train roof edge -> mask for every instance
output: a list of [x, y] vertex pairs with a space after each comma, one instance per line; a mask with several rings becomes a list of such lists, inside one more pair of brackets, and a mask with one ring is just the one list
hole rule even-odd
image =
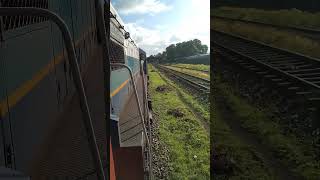
[[[121, 17], [118, 13], [114, 6], [113, 7], [112, 3], [110, 3], [110, 11], [114, 16], [115, 14], [115, 18], [119, 23], [119, 25], [124, 26], [124, 31], [127, 32], [128, 32], [125, 28], [125, 24]], [[138, 46], [132, 38], [132, 37], [129, 38], [133, 41], [130, 41], [128, 38], [127, 41], [128, 41], [138, 48], [138, 49], [140, 53], [140, 50], [144, 53], [146, 54], [146, 52]]]

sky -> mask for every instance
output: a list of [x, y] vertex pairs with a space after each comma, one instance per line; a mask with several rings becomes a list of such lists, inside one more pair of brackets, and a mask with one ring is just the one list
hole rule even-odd
[[210, 47], [210, 0], [111, 0], [111, 2], [121, 17], [125, 24], [125, 29], [130, 32], [130, 34], [139, 47], [146, 51], [147, 55], [153, 55], [164, 51], [167, 46], [181, 42], [195, 39], [199, 39], [204, 44]]

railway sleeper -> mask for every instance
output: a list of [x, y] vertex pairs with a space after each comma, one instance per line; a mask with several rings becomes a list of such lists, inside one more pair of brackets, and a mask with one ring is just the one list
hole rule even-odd
[[[271, 97], [277, 104], [278, 109], [282, 112], [278, 115], [287, 121], [294, 123], [291, 126], [301, 127], [305, 133], [310, 133], [310, 121], [308, 120], [314, 113], [318, 111], [317, 106], [319, 99], [315, 98], [311, 99], [309, 97], [314, 95], [314, 92], [307, 90], [295, 85], [297, 83], [289, 82], [281, 82], [275, 83], [278, 87], [284, 86], [280, 90], [276, 92], [272, 90], [272, 86], [264, 89], [263, 87], [256, 89], [249, 85], [257, 83], [261, 84], [261, 80], [251, 81], [246, 80], [255, 76], [246, 76], [247, 78], [239, 78], [234, 81], [236, 81], [239, 79], [247, 83], [240, 82], [236, 83], [240, 85], [239, 89], [243, 96], [252, 97], [257, 96], [261, 97], [264, 93], [268, 93], [268, 90], [264, 90], [267, 89], [271, 89], [272, 94], [263, 97]], [[309, 71], [307, 73], [297, 70], [303, 76], [311, 77], [311, 74], [317, 74], [317, 72], [310, 73]], [[259, 70], [259, 72], [255, 72], [255, 74], [268, 75], [268, 71]], [[232, 70], [228, 73], [233, 73], [240, 68], [231, 68]], [[285, 99], [288, 98], [288, 93], [290, 96], [290, 100], [285, 101], [281, 102], [281, 99]], [[240, 76], [244, 76], [250, 73], [245, 72], [244, 74], [242, 71]], [[229, 76], [231, 75], [225, 77], [233, 78], [239, 76]], [[247, 87], [241, 87], [245, 85]], [[294, 131], [300, 131], [297, 129]], [[258, 99], [250, 98], [256, 100]], [[314, 103], [309, 103], [310, 101]], [[308, 97], [309, 101], [307, 101]]]
[[305, 69], [297, 70], [288, 71], [287, 73], [295, 74], [302, 73], [318, 73], [320, 70], [320, 68], [313, 68], [309, 69]]
[[256, 66], [251, 64], [252, 65], [246, 65], [242, 67], [249, 69], [252, 68], [256, 68]]
[[249, 68], [250, 71], [256, 72], [261, 70], [262, 69], [256, 67], [254, 68]]
[[295, 65], [305, 64], [305, 62], [297, 61], [293, 61], [287, 58], [286, 60], [281, 59], [273, 60], [270, 61], [270, 64], [275, 65], [279, 65], [284, 64], [284, 65], [288, 64]]
[[306, 65], [302, 65], [296, 66], [297, 69], [301, 69], [311, 67], [315, 65], [312, 64], [304, 64]]
[[297, 77], [304, 78], [309, 78], [307, 77], [312, 78], [319, 76], [320, 76], [320, 72], [315, 72], [317, 73], [309, 73], [295, 74]]
[[275, 78], [271, 79], [271, 81], [276, 82], [280, 82], [285, 81], [283, 79], [279, 78]]
[[[320, 82], [320, 77], [319, 76], [317, 77], [312, 77], [304, 78], [304, 80], [312, 81], [315, 80], [319, 80]], [[320, 74], [319, 73], [319, 75], [320, 75]]]
[[268, 74], [268, 71], [260, 71], [255, 73], [258, 73], [256, 74], [263, 75]]
[[279, 85], [281, 87], [285, 86], [286, 87], [291, 85], [293, 83], [289, 82], [280, 82], [282, 83], [277, 83], [277, 85]]
[[267, 78], [274, 78], [278, 77], [278, 76], [271, 74], [269, 74], [262, 77]]

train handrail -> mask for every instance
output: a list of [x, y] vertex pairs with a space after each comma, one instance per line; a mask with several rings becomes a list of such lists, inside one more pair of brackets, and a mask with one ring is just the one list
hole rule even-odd
[[[152, 161], [151, 153], [150, 149], [151, 145], [149, 137], [148, 137], [145, 123], [145, 119], [142, 113], [141, 106], [138, 96], [137, 90], [133, 75], [132, 71], [130, 67], [124, 64], [120, 63], [110, 63], [111, 66], [115, 66], [122, 67], [126, 68], [129, 72], [131, 81], [132, 81], [132, 84], [134, 91], [136, 102], [138, 105], [139, 115], [141, 118], [141, 120], [143, 127], [144, 134], [147, 141], [148, 147], [149, 147], [148, 151], [149, 155], [149, 166], [151, 167]], [[152, 169], [150, 169], [149, 173], [150, 171], [151, 173]]]
[[[145, 118], [147, 118], [148, 122], [149, 131], [147, 132], [149, 133], [150, 145], [149, 149], [150, 155], [151, 157], [148, 157], [152, 159], [152, 140], [151, 128], [151, 124], [149, 116], [149, 111], [147, 103], [147, 93], [145, 81], [145, 74], [143, 70], [143, 67], [141, 62], [143, 61], [140, 58], [140, 73], [142, 77], [143, 89], [143, 96], [145, 112]], [[151, 178], [152, 176], [152, 163], [150, 163], [149, 168], [151, 169], [150, 174]], [[146, 63], [145, 60], [144, 63]]]
[[99, 179], [105, 180], [105, 177], [101, 159], [100, 153], [98, 148], [94, 130], [91, 117], [86, 95], [84, 88], [78, 63], [73, 42], [70, 31], [69, 31], [68, 27], [62, 18], [53, 12], [46, 9], [30, 7], [0, 7], [0, 16], [19, 16], [17, 15], [26, 16], [39, 16], [47, 18], [55, 23], [58, 27], [62, 34], [65, 44], [70, 64], [74, 82], [79, 95], [81, 110], [84, 118], [83, 118], [85, 125], [88, 137], [90, 143], [91, 151], [94, 161]]

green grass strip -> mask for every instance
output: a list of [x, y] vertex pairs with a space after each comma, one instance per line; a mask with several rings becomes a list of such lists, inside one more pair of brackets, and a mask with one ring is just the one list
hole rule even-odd
[[[168, 146], [170, 159], [168, 163], [169, 165], [170, 171], [168, 179], [180, 179], [184, 180], [195, 179], [199, 180], [206, 179], [210, 179], [210, 174], [209, 169], [210, 165], [209, 156], [209, 151], [210, 145], [209, 138], [205, 131], [196, 117], [192, 114], [188, 108], [179, 98], [176, 90], [168, 85], [166, 81], [163, 80], [153, 66], [149, 65], [150, 86], [149, 88], [153, 104], [154, 110], [159, 120], [159, 132], [160, 140]], [[182, 117], [175, 117], [167, 112], [174, 109], [178, 109], [185, 115]], [[168, 89], [162, 92], [155, 91], [158, 86], [170, 87]]]
[[207, 70], [205, 71], [210, 71], [210, 65], [198, 64], [183, 64], [179, 63], [177, 64], [171, 64], [171, 66], [175, 67], [188, 68], [201, 71]]
[[247, 8], [225, 7], [219, 7], [221, 8], [212, 9], [210, 13], [219, 16], [253, 21], [263, 22], [277, 25], [290, 26], [294, 26], [306, 28], [316, 29], [320, 29], [320, 12], [314, 13], [303, 11], [296, 9], [271, 10], [267, 10], [251, 8]]
[[284, 135], [281, 129], [278, 124], [269, 119], [265, 112], [261, 111], [247, 103], [245, 100], [235, 95], [231, 87], [220, 82], [216, 83], [216, 87], [220, 89], [221, 95], [225, 97], [227, 102], [226, 103], [230, 105], [232, 113], [235, 113], [244, 128], [253, 133], [261, 140], [261, 142], [272, 149], [275, 157], [279, 158], [282, 162], [288, 166], [288, 168], [305, 178], [315, 180], [320, 177], [320, 162], [316, 160], [316, 156], [310, 145], [300, 143], [296, 137], [292, 135]]

